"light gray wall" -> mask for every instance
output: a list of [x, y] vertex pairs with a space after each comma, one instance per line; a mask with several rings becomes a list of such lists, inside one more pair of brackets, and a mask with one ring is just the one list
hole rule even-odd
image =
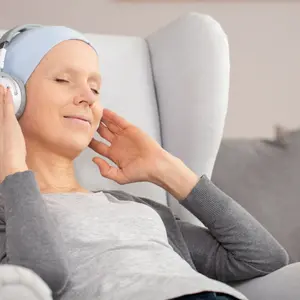
[[291, 129], [300, 127], [300, 1], [228, 1], [224, 0], [220, 1], [169, 1], [123, 0], [118, 1], [110, 0], [66, 0], [62, 1], [56, 0], [49, 1], [31, 0], [24, 1], [12, 0], [8, 1], [0, 0], [0, 29], [7, 29], [17, 24], [28, 23], [36, 23], [66, 25], [85, 32], [89, 32], [145, 36], [176, 18], [183, 13], [190, 11], [196, 11], [210, 15], [219, 21], [228, 35], [231, 51], [231, 82], [229, 110], [225, 128], [225, 136], [241, 137], [272, 136], [272, 127], [277, 122]]

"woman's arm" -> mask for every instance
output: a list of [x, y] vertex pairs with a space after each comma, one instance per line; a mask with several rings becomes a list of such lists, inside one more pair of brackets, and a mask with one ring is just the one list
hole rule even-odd
[[251, 215], [240, 205], [214, 185], [205, 175], [200, 178], [179, 159], [169, 154], [160, 164], [153, 182], [163, 188], [176, 198], [181, 204], [198, 218], [208, 229], [183, 221], [177, 220], [197, 270], [203, 274], [215, 279], [226, 282], [248, 279], [267, 274], [278, 269], [287, 264], [289, 259], [286, 251], [270, 233]]
[[0, 254], [1, 264], [6, 263], [18, 265], [31, 269], [43, 279], [48, 284], [52, 291], [54, 296], [59, 295], [64, 289], [68, 280], [69, 271], [66, 253], [64, 250], [62, 238], [47, 210], [46, 204], [43, 199], [32, 171], [28, 170], [23, 172], [18, 172], [8, 176], [4, 180], [0, 185]]
[[177, 220], [184, 238], [187, 244], [193, 260], [198, 271], [212, 278], [225, 282], [229, 282], [248, 279], [270, 273], [288, 264], [289, 258], [287, 252], [271, 234], [251, 215], [241, 206], [212, 183], [206, 176], [202, 176], [200, 180], [184, 200], [179, 201], [182, 205], [196, 216], [208, 229], [179, 220]]

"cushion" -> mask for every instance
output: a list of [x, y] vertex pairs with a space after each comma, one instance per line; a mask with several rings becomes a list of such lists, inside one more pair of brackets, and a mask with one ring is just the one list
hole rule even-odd
[[279, 127], [276, 130], [276, 138], [273, 140], [251, 139], [223, 139], [216, 160], [212, 177], [212, 181], [220, 188], [244, 207], [248, 211], [263, 225], [270, 231], [273, 235], [286, 249], [290, 256], [291, 262], [300, 261], [300, 223], [299, 219], [300, 207], [300, 130], [286, 132]]
[[8, 265], [0, 265], [0, 299], [3, 300], [15, 299], [30, 300], [52, 300], [52, 292], [46, 283], [35, 273], [30, 269], [25, 268], [21, 266], [6, 264]]

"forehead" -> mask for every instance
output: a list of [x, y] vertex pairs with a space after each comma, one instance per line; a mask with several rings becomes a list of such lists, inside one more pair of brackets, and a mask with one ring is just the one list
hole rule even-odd
[[99, 63], [98, 56], [95, 50], [91, 46], [84, 42], [79, 40], [67, 40], [58, 44], [51, 49], [44, 57], [42, 61], [45, 65], [49, 65], [57, 67], [57, 65], [62, 66], [66, 66], [71, 65], [76, 66], [80, 69], [87, 69], [91, 71], [99, 71]]

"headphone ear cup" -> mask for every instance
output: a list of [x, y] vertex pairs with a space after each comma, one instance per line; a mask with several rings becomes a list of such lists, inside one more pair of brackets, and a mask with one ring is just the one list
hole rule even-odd
[[4, 86], [5, 87], [9, 87], [11, 91], [13, 99], [14, 109], [16, 118], [19, 119], [22, 115], [25, 109], [26, 103], [26, 97], [25, 86], [23, 82], [19, 79], [12, 76], [4, 72], [0, 72], [0, 84]]

